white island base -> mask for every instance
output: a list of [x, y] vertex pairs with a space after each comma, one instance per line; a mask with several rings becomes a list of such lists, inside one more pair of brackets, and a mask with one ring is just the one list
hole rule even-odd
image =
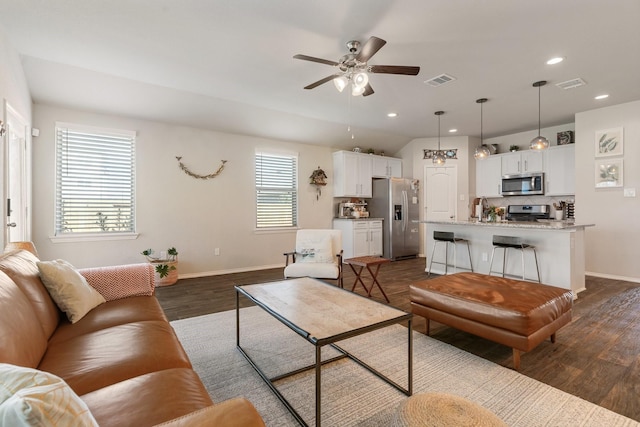
[[[588, 225], [579, 225], [560, 222], [526, 223], [502, 222], [490, 223], [466, 221], [456, 222], [420, 221], [425, 224], [426, 248], [427, 255], [425, 271], [429, 272], [434, 243], [433, 231], [454, 232], [456, 237], [468, 239], [474, 273], [489, 274], [493, 235], [517, 236], [525, 243], [535, 246], [537, 254], [541, 283], [572, 290], [575, 298], [579, 292], [585, 289], [585, 267], [584, 230]], [[520, 251], [508, 249], [505, 277], [517, 279], [522, 277], [522, 262]], [[454, 265], [454, 255], [459, 271], [468, 271], [469, 261], [465, 244], [458, 244], [454, 254], [453, 245], [449, 243], [449, 264]], [[525, 249], [525, 268], [526, 280], [537, 281], [535, 261], [533, 251]], [[436, 250], [432, 274], [445, 274], [444, 264], [434, 264], [439, 261], [444, 263], [446, 244], [439, 243]], [[492, 275], [501, 275], [503, 249], [496, 249]], [[448, 274], [455, 273], [454, 267], [449, 266]]]

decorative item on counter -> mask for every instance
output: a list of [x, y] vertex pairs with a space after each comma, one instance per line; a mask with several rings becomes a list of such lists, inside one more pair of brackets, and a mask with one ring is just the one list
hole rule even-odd
[[310, 177], [310, 184], [315, 185], [317, 192], [317, 201], [321, 195], [321, 187], [327, 185], [326, 181], [327, 177], [326, 173], [318, 165], [318, 169], [314, 170]]
[[501, 207], [497, 207], [493, 205], [489, 207], [488, 212], [488, 222], [497, 222], [499, 216], [501, 219], [504, 215], [504, 209]]
[[555, 210], [555, 219], [558, 220], [563, 220], [564, 218], [564, 212], [566, 204], [566, 202], [565, 201], [561, 201], [557, 203], [553, 202], [553, 206]]
[[223, 160], [221, 165], [216, 172], [210, 174], [204, 175], [197, 174], [189, 170], [186, 165], [181, 162], [182, 156], [175, 156], [178, 161], [180, 169], [184, 171], [188, 175], [195, 178], [200, 179], [211, 179], [217, 177], [223, 170], [227, 161], [228, 160]]
[[557, 145], [563, 145], [570, 144], [574, 143], [574, 132], [572, 131], [560, 131], [562, 132], [557, 132]]
[[519, 146], [515, 145], [510, 145], [509, 150], [512, 152], [516, 152], [520, 150]]

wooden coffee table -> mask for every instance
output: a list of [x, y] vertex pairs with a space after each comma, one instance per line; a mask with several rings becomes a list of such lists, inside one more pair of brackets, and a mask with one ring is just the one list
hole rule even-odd
[[[346, 259], [343, 262], [349, 265], [356, 276], [352, 289], [353, 292], [359, 282], [367, 293], [367, 297], [371, 297], [371, 292], [376, 284], [389, 304], [390, 301], [377, 279], [378, 272], [382, 264], [392, 262], [388, 259], [377, 256], [361, 256], [363, 257], [358, 257]], [[367, 288], [362, 279], [361, 275], [365, 267], [368, 270], [372, 278], [371, 288]], [[372, 265], [376, 267], [375, 271], [371, 270]], [[358, 270], [353, 266], [359, 266]]]
[[[412, 314], [372, 300], [318, 280], [309, 278], [300, 278], [261, 284], [235, 286], [236, 294], [236, 344], [238, 349], [300, 424], [306, 426], [307, 424], [286, 399], [277, 389], [275, 383], [279, 380], [307, 370], [315, 369], [315, 426], [321, 426], [321, 378], [322, 366], [339, 359], [348, 358], [357, 363], [407, 396], [412, 395]], [[270, 379], [251, 358], [240, 345], [240, 316], [239, 301], [240, 295], [246, 297], [315, 346], [315, 363]], [[406, 321], [408, 322], [407, 355], [408, 376], [406, 389], [373, 368], [360, 359], [338, 346], [336, 342]], [[322, 362], [321, 354], [322, 348], [328, 344], [341, 354], [336, 357]]]

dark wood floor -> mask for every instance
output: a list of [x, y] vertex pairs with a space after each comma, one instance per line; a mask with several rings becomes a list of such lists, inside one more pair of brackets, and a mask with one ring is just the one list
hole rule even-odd
[[[581, 292], [574, 306], [572, 322], [558, 331], [556, 343], [544, 342], [531, 352], [523, 354], [520, 373], [636, 420], [640, 420], [640, 284], [588, 277], [586, 291]], [[174, 320], [234, 309], [235, 305], [234, 285], [258, 283], [282, 279], [282, 269], [276, 269], [181, 280], [175, 285], [157, 289], [157, 295], [169, 319]], [[393, 306], [410, 312], [408, 289], [410, 283], [426, 279], [424, 258], [392, 262], [381, 267], [379, 278]], [[433, 337], [503, 366], [512, 368], [512, 349], [433, 322], [432, 329]], [[345, 270], [345, 287], [351, 288], [354, 277], [348, 266]], [[424, 319], [417, 317], [414, 321], [414, 329], [424, 333], [425, 327]], [[375, 300], [384, 301], [377, 289], [372, 292]], [[360, 287], [355, 292], [363, 293]]]

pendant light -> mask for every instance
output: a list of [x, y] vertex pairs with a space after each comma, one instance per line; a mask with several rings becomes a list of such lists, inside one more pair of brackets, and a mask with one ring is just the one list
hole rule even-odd
[[444, 111], [438, 111], [434, 113], [434, 114], [438, 116], [438, 148], [436, 152], [434, 153], [433, 158], [433, 164], [438, 165], [444, 165], [446, 161], [444, 154], [441, 150], [440, 141], [440, 116], [444, 114]]
[[540, 108], [541, 103], [540, 98], [541, 87], [546, 85], [547, 81], [539, 81], [534, 83], [533, 82], [533, 87], [537, 87], [539, 92], [538, 101], [539, 110], [538, 119], [538, 136], [531, 140], [529, 148], [532, 150], [543, 150], [549, 148], [549, 141], [541, 135], [541, 125], [540, 112], [541, 106]]
[[479, 160], [487, 158], [491, 153], [489, 149], [485, 143], [484, 145], [483, 134], [483, 104], [489, 100], [486, 98], [482, 98], [475, 101], [480, 104], [480, 113], [481, 135], [481, 145], [476, 148], [474, 155], [475, 159]]

